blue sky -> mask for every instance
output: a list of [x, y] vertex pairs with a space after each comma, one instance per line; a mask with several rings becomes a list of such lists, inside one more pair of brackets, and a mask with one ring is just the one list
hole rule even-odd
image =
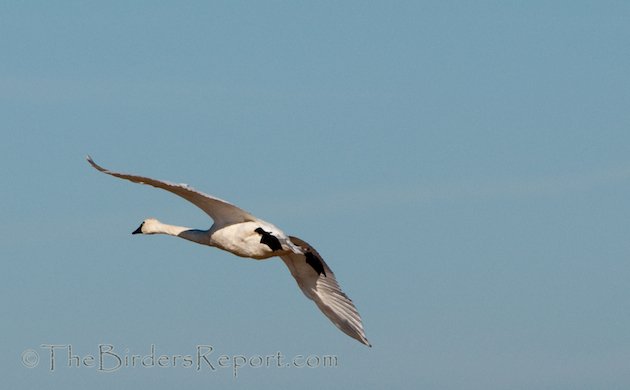
[[[367, 389], [400, 388], [412, 383], [427, 389], [618, 389], [630, 387], [630, 239], [628, 231], [630, 184], [630, 5], [621, 2], [41, 2], [3, 2], [0, 6], [0, 171], [3, 177], [0, 291], [1, 331], [0, 371], [7, 388], [65, 388], [77, 384], [94, 389], [191, 386], [231, 388], [291, 386], [305, 388], [360, 386]], [[128, 234], [147, 216], [170, 223], [206, 229], [211, 223], [201, 211], [168, 193], [111, 178], [92, 170], [83, 159], [87, 153], [109, 168], [187, 184], [230, 201], [314, 245], [325, 258], [362, 314], [371, 350], [342, 334], [303, 296], [280, 260], [257, 262], [168, 237], [139, 237]], [[126, 367], [107, 374], [92, 367], [68, 367], [64, 358], [52, 373], [44, 344], [70, 345], [78, 356], [97, 355], [99, 345], [110, 344], [120, 353], [147, 355], [154, 344], [158, 355], [194, 354], [196, 345], [212, 345], [217, 356], [337, 356], [338, 367], [244, 367], [235, 380], [230, 369], [196, 371], [185, 367]], [[23, 352], [31, 349], [41, 357], [37, 368], [22, 365]]]

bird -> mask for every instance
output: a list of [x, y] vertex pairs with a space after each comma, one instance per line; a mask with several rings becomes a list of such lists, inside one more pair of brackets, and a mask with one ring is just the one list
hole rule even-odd
[[320, 255], [311, 245], [299, 238], [287, 235], [276, 226], [259, 218], [229, 202], [196, 190], [186, 184], [178, 184], [137, 175], [114, 172], [99, 166], [89, 155], [85, 158], [93, 168], [108, 175], [133, 182], [152, 186], [172, 193], [190, 202], [206, 213], [214, 221], [209, 229], [195, 229], [165, 224], [154, 218], [147, 218], [131, 233], [144, 235], [163, 234], [178, 237], [197, 243], [221, 249], [240, 257], [260, 260], [278, 257], [285, 263], [297, 284], [306, 297], [313, 301], [325, 316], [338, 328], [347, 335], [368, 346], [372, 346], [366, 337], [361, 317], [353, 302], [341, 289], [333, 272]]

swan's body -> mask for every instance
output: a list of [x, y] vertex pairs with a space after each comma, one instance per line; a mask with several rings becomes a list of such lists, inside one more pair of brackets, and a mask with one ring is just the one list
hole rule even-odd
[[364, 344], [371, 346], [365, 335], [359, 314], [352, 302], [341, 290], [333, 273], [318, 253], [310, 245], [298, 238], [287, 235], [274, 225], [259, 219], [251, 214], [224, 200], [199, 192], [184, 184], [175, 184], [140, 176], [113, 172], [101, 167], [88, 157], [88, 162], [97, 170], [116, 177], [166, 190], [187, 200], [199, 207], [215, 221], [209, 230], [201, 230], [165, 224], [153, 218], [146, 219], [132, 234], [165, 234], [178, 237], [201, 244], [217, 247], [241, 257], [264, 259], [277, 256], [283, 260], [301, 289], [340, 330]]
[[[201, 244], [216, 247], [232, 253], [238, 256], [256, 259], [265, 259], [275, 256], [280, 256], [294, 252], [301, 253], [300, 249], [294, 245], [282, 231], [270, 224], [260, 220], [257, 222], [249, 221], [223, 226], [214, 225], [208, 230], [200, 230], [165, 224], [153, 218], [144, 221], [134, 234], [165, 234], [182, 238]], [[275, 236], [281, 244], [281, 249], [273, 250], [271, 246], [261, 242], [262, 234], [255, 231], [260, 228], [266, 233]]]

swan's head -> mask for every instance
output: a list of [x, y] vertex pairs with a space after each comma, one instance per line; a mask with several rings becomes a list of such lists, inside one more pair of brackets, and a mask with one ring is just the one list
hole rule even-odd
[[161, 232], [160, 228], [162, 224], [158, 220], [153, 218], [149, 218], [144, 220], [141, 224], [136, 230], [131, 233], [134, 234], [155, 234]]

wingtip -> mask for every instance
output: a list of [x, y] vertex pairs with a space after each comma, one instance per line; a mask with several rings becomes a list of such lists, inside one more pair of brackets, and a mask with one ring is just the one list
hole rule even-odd
[[91, 166], [96, 169], [102, 172], [106, 171], [105, 170], [105, 169], [100, 166], [96, 163], [95, 162], [90, 155], [86, 155], [86, 159]]

